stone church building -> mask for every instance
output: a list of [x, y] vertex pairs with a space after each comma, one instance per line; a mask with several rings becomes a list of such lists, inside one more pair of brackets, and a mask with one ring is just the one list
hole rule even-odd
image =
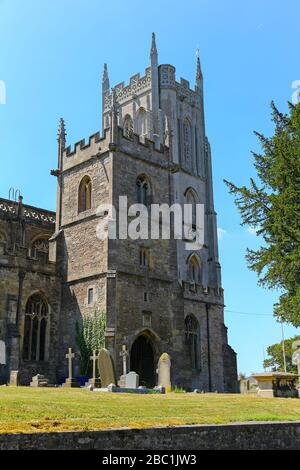
[[[67, 147], [64, 122], [61, 118], [58, 135], [58, 167], [50, 173], [57, 178], [57, 213], [24, 204], [21, 196], [18, 201], [0, 198], [0, 343], [6, 360], [0, 359], [0, 377], [2, 382], [8, 381], [12, 371], [19, 371], [20, 384], [29, 384], [31, 377], [37, 373], [45, 374], [52, 383], [60, 383], [67, 375], [66, 349], [71, 346], [78, 354], [75, 326], [85, 316], [101, 311], [106, 313], [106, 345], [115, 360], [117, 376], [122, 374], [121, 348], [125, 344], [129, 352], [128, 367], [139, 373], [141, 383], [153, 387], [156, 383], [156, 369], [159, 356], [164, 352], [170, 353], [172, 384], [190, 390], [196, 388], [206, 391], [236, 391], [236, 354], [228, 344], [223, 312], [224, 302], [218, 251], [217, 227], [213, 196], [211, 154], [210, 147], [205, 131], [203, 100], [203, 80], [199, 57], [196, 64], [196, 81], [193, 89], [186, 79], [176, 80], [174, 66], [167, 64], [159, 65], [154, 33], [150, 53], [150, 64], [143, 75], [133, 75], [126, 86], [123, 81], [111, 89], [105, 64], [102, 85], [102, 132]], [[154, 204], [205, 204], [204, 246], [198, 251], [186, 251], [185, 240], [120, 239], [100, 239], [97, 235], [98, 221], [108, 216], [96, 210], [100, 204], [112, 204], [119, 213], [119, 195], [128, 197], [128, 206], [135, 203]], [[79, 374], [78, 355], [75, 373]]]

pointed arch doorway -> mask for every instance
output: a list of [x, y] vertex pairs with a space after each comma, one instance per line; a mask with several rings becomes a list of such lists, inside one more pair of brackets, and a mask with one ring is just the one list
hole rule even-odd
[[156, 377], [155, 370], [154, 353], [153, 346], [150, 338], [145, 335], [140, 335], [134, 342], [131, 348], [130, 359], [130, 370], [136, 372], [139, 376], [139, 381], [140, 385], [148, 387], [154, 387], [156, 384]]

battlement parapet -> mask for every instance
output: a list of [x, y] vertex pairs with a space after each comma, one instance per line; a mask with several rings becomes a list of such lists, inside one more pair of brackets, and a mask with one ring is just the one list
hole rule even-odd
[[95, 156], [108, 150], [109, 146], [110, 134], [110, 129], [106, 129], [108, 130], [104, 130], [104, 134], [102, 137], [99, 132], [93, 134], [89, 136], [88, 141], [82, 139], [76, 142], [73, 146], [69, 146], [64, 150], [63, 155], [63, 170], [66, 170], [77, 164], [87, 160], [93, 156]]
[[74, 143], [73, 146], [70, 145], [65, 149], [64, 154], [67, 157], [75, 155], [79, 150], [83, 150], [90, 147], [95, 143], [99, 143], [102, 140], [99, 132], [93, 134], [88, 137], [88, 141], [87, 143], [85, 138], [84, 138]]
[[180, 78], [180, 82], [176, 81], [176, 71], [175, 67], [169, 64], [163, 64], [159, 66], [159, 73], [160, 87], [163, 89], [171, 89], [175, 90], [178, 97], [181, 101], [187, 100], [191, 106], [200, 106], [200, 97], [198, 93], [190, 87], [189, 81], [183, 78]]
[[218, 304], [223, 305], [224, 299], [224, 293], [223, 288], [219, 288], [210, 286], [203, 286], [197, 283], [184, 281], [181, 283], [183, 284], [184, 298], [188, 300], [194, 300], [204, 302], [212, 302]]
[[118, 131], [120, 142], [125, 141], [123, 142], [128, 142], [134, 145], [135, 146], [140, 146], [144, 148], [148, 148], [152, 151], [164, 154], [168, 151], [169, 151], [169, 148], [165, 145], [159, 144], [159, 148], [154, 141], [146, 137], [141, 137], [140, 135], [133, 133], [133, 135], [132, 139], [127, 138], [123, 133], [123, 128], [119, 127], [118, 126]]
[[162, 145], [157, 146], [155, 142], [147, 138], [140, 138], [140, 135], [134, 134], [132, 139], [128, 139], [125, 135], [123, 137], [122, 128], [119, 128], [119, 140], [117, 150], [128, 155], [158, 166], [165, 169], [169, 169], [169, 147]]
[[[146, 91], [151, 89], [151, 68], [149, 67], [145, 69], [145, 74], [141, 77], [139, 73], [136, 74], [130, 77], [128, 85], [126, 87], [124, 82], [121, 82], [113, 87], [113, 90], [116, 95], [116, 99], [119, 104], [122, 104], [128, 100], [132, 99], [133, 96], [138, 95]], [[112, 103], [112, 93], [106, 92], [104, 98], [104, 113], [111, 109]]]

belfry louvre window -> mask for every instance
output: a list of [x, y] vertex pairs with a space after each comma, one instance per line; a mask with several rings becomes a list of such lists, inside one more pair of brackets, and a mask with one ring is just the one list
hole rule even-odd
[[84, 176], [80, 183], [78, 193], [78, 213], [83, 212], [91, 208], [92, 186], [91, 180], [88, 176]]
[[186, 193], [186, 200], [187, 204], [191, 205], [192, 224], [195, 225], [196, 225], [196, 217], [197, 201], [196, 196], [193, 190], [192, 189], [188, 189]]
[[198, 322], [193, 315], [188, 315], [185, 320], [185, 340], [188, 353], [190, 361], [191, 369], [198, 369], [200, 361], [199, 360], [199, 327]]
[[136, 122], [136, 130], [137, 134], [141, 136], [145, 136], [147, 134], [146, 117], [146, 112], [144, 108], [140, 108], [137, 113]]
[[23, 360], [42, 361], [46, 359], [47, 351], [47, 334], [49, 326], [49, 308], [47, 303], [40, 294], [33, 294], [28, 300], [26, 304], [25, 313], [24, 341], [23, 346]]
[[188, 169], [191, 169], [192, 163], [192, 139], [191, 126], [188, 119], [185, 119], [184, 122], [183, 126], [184, 150], [184, 160], [185, 164]]

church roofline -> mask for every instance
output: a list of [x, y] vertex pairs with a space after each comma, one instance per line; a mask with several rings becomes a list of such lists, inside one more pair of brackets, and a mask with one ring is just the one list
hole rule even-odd
[[[55, 212], [45, 209], [25, 204], [22, 204], [22, 218], [27, 219], [32, 221], [43, 222], [53, 225], [55, 224]], [[0, 218], [3, 216], [10, 217], [8, 216], [14, 217], [18, 217], [18, 210], [19, 204], [18, 202], [3, 198], [0, 198]]]

